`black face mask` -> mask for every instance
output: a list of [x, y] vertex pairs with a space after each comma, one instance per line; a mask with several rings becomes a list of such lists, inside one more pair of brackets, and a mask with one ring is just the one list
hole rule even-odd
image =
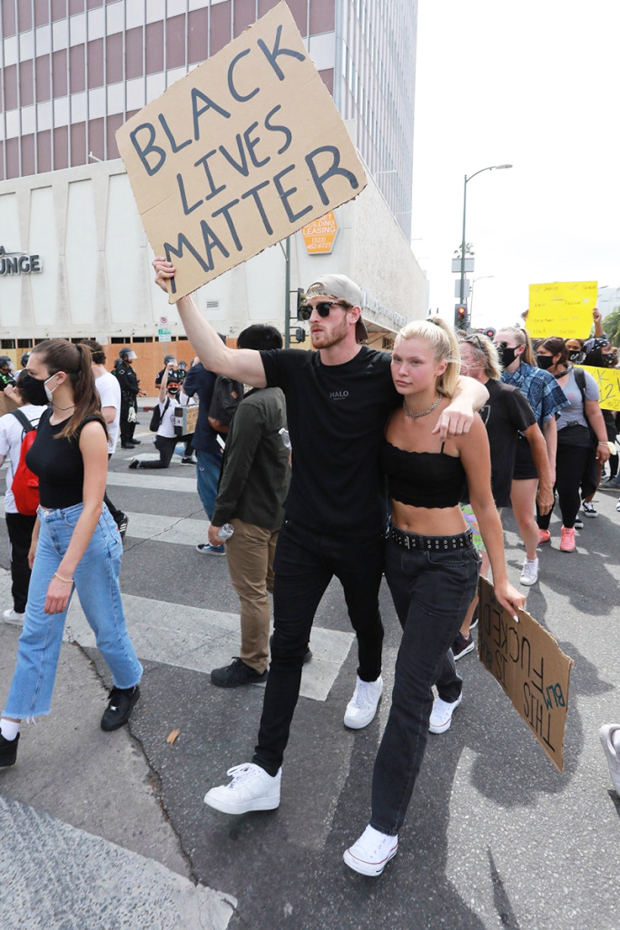
[[168, 392], [171, 396], [175, 396], [179, 393], [179, 389], [175, 387], [175, 388], [170, 387], [169, 389], [168, 387]]
[[31, 403], [38, 406], [46, 406], [49, 402], [45, 388], [45, 384], [44, 380], [36, 379], [25, 370], [20, 373], [18, 387], [27, 389], [22, 393], [26, 398], [26, 391]]
[[549, 369], [553, 364], [553, 356], [545, 356], [538, 354], [536, 358], [537, 358], [537, 363], [539, 368], [545, 370]]
[[576, 350], [570, 352], [568, 357], [570, 362], [577, 365], [582, 364], [585, 360], [586, 356], [585, 352]]
[[516, 357], [516, 350], [515, 348], [504, 346], [499, 347], [499, 353], [502, 364], [504, 368], [508, 368], [514, 361]]

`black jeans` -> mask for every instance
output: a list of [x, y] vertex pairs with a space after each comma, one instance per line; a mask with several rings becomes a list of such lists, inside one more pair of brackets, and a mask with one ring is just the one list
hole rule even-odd
[[10, 552], [13, 602], [15, 611], [19, 613], [25, 613], [31, 572], [28, 562], [28, 557], [33, 531], [37, 517], [16, 513], [7, 513], [5, 515], [11, 550]]
[[137, 413], [137, 402], [135, 398], [129, 399], [122, 397], [121, 400], [120, 429], [121, 445], [124, 447], [131, 442], [136, 426], [136, 421], [130, 422], [128, 419], [129, 411], [132, 407]]
[[[569, 528], [574, 526], [581, 502], [580, 489], [591, 453], [591, 449], [558, 442], [556, 458], [556, 477], [555, 490], [558, 496], [563, 526]], [[537, 521], [540, 529], [548, 529], [553, 509], [548, 514], [542, 515], [538, 514]]]
[[258, 740], [253, 761], [274, 776], [281, 765], [299, 693], [303, 660], [318, 604], [334, 574], [342, 584], [351, 622], [358, 639], [359, 678], [372, 682], [380, 676], [383, 628], [379, 611], [378, 598], [384, 563], [384, 538], [382, 533], [360, 538], [340, 538], [313, 533], [286, 520], [279, 534], [274, 561], [274, 632], [271, 650], [271, 660], [265, 694]]
[[403, 632], [395, 669], [395, 680], [389, 717], [378, 752], [373, 773], [371, 825], [381, 832], [395, 836], [402, 825], [427, 744], [429, 720], [433, 703], [432, 686], [436, 683], [440, 698], [451, 703], [459, 698], [463, 682], [457, 671], [451, 647], [475, 593], [479, 571], [479, 556], [474, 547], [447, 551], [406, 550], [390, 539], [387, 543], [385, 572]]
[[168, 468], [172, 459], [178, 440], [176, 437], [172, 438], [156, 435], [155, 440], [155, 446], [159, 452], [160, 456], [160, 460], [144, 461], [139, 462], [139, 468], [144, 469], [161, 469]]

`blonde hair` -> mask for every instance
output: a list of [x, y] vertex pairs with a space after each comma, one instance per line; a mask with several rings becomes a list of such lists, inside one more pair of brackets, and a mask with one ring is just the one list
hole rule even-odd
[[521, 357], [522, 361], [529, 365], [536, 367], [537, 364], [533, 350], [529, 335], [524, 328], [516, 326], [511, 326], [507, 327], [503, 327], [498, 331], [501, 333], [509, 333], [513, 335], [518, 346], [525, 345], [525, 350]]
[[441, 395], [451, 398], [455, 392], [460, 374], [461, 362], [459, 348], [453, 328], [442, 319], [434, 316], [431, 320], [413, 321], [405, 325], [399, 332], [395, 341], [395, 346], [399, 340], [406, 340], [416, 338], [424, 340], [434, 349], [436, 362], [447, 361], [447, 367], [445, 371], [437, 380], [436, 388]]
[[502, 368], [496, 347], [492, 341], [485, 335], [481, 333], [474, 333], [465, 335], [459, 339], [459, 344], [466, 344], [470, 346], [476, 364], [483, 367], [484, 374], [488, 379], [499, 380], [501, 376]]

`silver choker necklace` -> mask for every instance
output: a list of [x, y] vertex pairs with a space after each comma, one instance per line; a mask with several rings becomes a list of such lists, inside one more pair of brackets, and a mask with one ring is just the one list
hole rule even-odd
[[442, 395], [438, 395], [436, 401], [426, 410], [422, 412], [418, 413], [411, 413], [407, 407], [405, 398], [403, 396], [403, 409], [405, 413], [409, 418], [416, 419], [427, 415], [434, 411], [442, 399]]

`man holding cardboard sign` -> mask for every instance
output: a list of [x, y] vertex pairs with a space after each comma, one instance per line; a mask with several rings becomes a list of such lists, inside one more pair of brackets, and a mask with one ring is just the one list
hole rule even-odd
[[[274, 635], [259, 736], [253, 762], [231, 769], [232, 783], [208, 791], [205, 802], [231, 815], [279, 807], [281, 764], [299, 692], [302, 666], [316, 609], [332, 577], [336, 574], [343, 586], [351, 621], [357, 635], [359, 660], [356, 689], [345, 713], [345, 725], [355, 730], [367, 726], [375, 716], [382, 689], [381, 668], [382, 625], [377, 601], [383, 568], [385, 500], [379, 469], [379, 451], [388, 414], [402, 400], [393, 387], [389, 355], [358, 344], [367, 336], [360, 309], [361, 290], [345, 275], [326, 275], [308, 287], [308, 313], [313, 346], [319, 351], [228, 349], [187, 296], [176, 304], [186, 332], [206, 368], [258, 387], [281, 387], [285, 393], [292, 448], [292, 479], [275, 556]], [[473, 409], [485, 401], [487, 391], [468, 378], [462, 379], [459, 395], [446, 410], [438, 428], [443, 436], [467, 431], [473, 419]], [[175, 268], [162, 257], [154, 261], [157, 283], [165, 289]]]

